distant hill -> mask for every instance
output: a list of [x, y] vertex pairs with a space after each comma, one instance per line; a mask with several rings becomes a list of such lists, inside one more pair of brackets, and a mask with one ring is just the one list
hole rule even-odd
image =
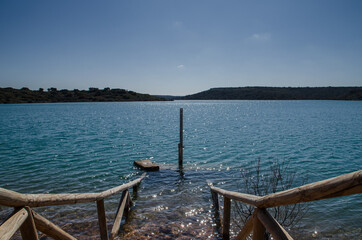
[[122, 89], [114, 89], [106, 88], [102, 89], [94, 88], [89, 88], [89, 90], [68, 90], [64, 89], [62, 90], [58, 90], [55, 88], [49, 88], [47, 92], [42, 89], [36, 90], [31, 90], [27, 88], [18, 89], [10, 88], [0, 88], [0, 103], [38, 103], [61, 102], [107, 102], [138, 101], [166, 101], [166, 99], [164, 98], [148, 95], [150, 94], [142, 94]]
[[188, 95], [182, 98], [186, 100], [362, 100], [362, 87], [302, 87], [298, 88], [286, 87], [240, 87], [236, 88], [214, 88], [198, 93], [192, 95]]

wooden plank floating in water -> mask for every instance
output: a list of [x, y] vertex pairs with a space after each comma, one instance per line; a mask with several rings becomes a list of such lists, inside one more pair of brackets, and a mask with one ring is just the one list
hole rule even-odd
[[159, 165], [149, 160], [137, 160], [139, 161], [134, 161], [134, 164], [144, 170], [149, 171], [158, 171], [159, 169]]

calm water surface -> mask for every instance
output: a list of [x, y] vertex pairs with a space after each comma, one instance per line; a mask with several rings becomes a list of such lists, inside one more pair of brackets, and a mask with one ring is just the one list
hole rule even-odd
[[[265, 171], [274, 161], [288, 161], [290, 171], [295, 171], [298, 176], [297, 185], [304, 179], [309, 183], [362, 169], [362, 102], [336, 101], [177, 101], [172, 102], [102, 103], [71, 103], [0, 105], [0, 187], [24, 193], [99, 192], [136, 178], [142, 173], [132, 165], [134, 160], [151, 159], [161, 164], [161, 171], [150, 173], [142, 183], [130, 223], [124, 224], [123, 237], [131, 239], [218, 239], [218, 234], [214, 222], [208, 182], [230, 190], [237, 190], [241, 170], [250, 168], [259, 158]], [[362, 239], [362, 195], [346, 197], [319, 201], [308, 205], [309, 210], [293, 232], [297, 238], [312, 239]], [[96, 207], [94, 203], [60, 207], [37, 208], [39, 212], [81, 239], [98, 239]], [[184, 107], [184, 173], [177, 171], [178, 154], [179, 110]], [[109, 226], [112, 224], [119, 197], [118, 195], [106, 200], [107, 215]], [[4, 219], [11, 209], [0, 207], [0, 217]]]

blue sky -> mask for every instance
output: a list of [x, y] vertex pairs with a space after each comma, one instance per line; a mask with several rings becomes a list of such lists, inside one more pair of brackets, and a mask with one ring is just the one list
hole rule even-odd
[[62, 1], [37, 0], [33, 1], [11, 0], [0, 0], [0, 87], [28, 88], [33, 89], [55, 87], [59, 89], [87, 89], [91, 87], [106, 88], [123, 88], [143, 93], [181, 95], [191, 94], [214, 87], [271, 86], [362, 86], [362, 1], [339, 0], [265, 1], [218, 1], [186, 0], [182, 1], [164, 0], [139, 0], [94, 1], [90, 0]]

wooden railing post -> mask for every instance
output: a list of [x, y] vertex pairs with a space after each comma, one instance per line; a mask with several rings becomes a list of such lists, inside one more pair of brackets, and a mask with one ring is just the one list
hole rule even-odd
[[264, 240], [265, 236], [265, 228], [261, 222], [258, 218], [257, 215], [258, 215], [257, 212], [258, 211], [260, 210], [257, 208], [255, 210], [255, 214], [253, 214], [253, 235], [252, 240]]
[[22, 225], [21, 224], [20, 230], [22, 237], [23, 240], [33, 240], [38, 239], [38, 236], [33, 216], [32, 211], [29, 207], [25, 207], [25, 209], [28, 213], [28, 216]]
[[101, 240], [108, 240], [107, 225], [105, 212], [104, 199], [102, 199], [97, 201], [97, 209], [99, 225], [100, 233]]
[[230, 238], [230, 220], [231, 206], [231, 202], [230, 198], [224, 197], [224, 205], [223, 222], [223, 229], [222, 227], [223, 240], [229, 240]]
[[214, 214], [215, 221], [216, 223], [216, 228], [219, 233], [221, 228], [220, 215], [220, 209], [219, 204], [218, 193], [214, 192], [211, 188], [211, 193], [213, 202]]
[[133, 200], [137, 200], [138, 196], [138, 192], [140, 184], [137, 184], [132, 187], [133, 191], [132, 192], [132, 196]]
[[212, 198], [213, 202], [213, 205], [215, 209], [215, 210], [219, 212], [220, 209], [219, 206], [218, 194], [212, 190], [211, 191]]
[[133, 196], [136, 197], [137, 197], [138, 193], [138, 189], [139, 185], [137, 184], [133, 186]]

